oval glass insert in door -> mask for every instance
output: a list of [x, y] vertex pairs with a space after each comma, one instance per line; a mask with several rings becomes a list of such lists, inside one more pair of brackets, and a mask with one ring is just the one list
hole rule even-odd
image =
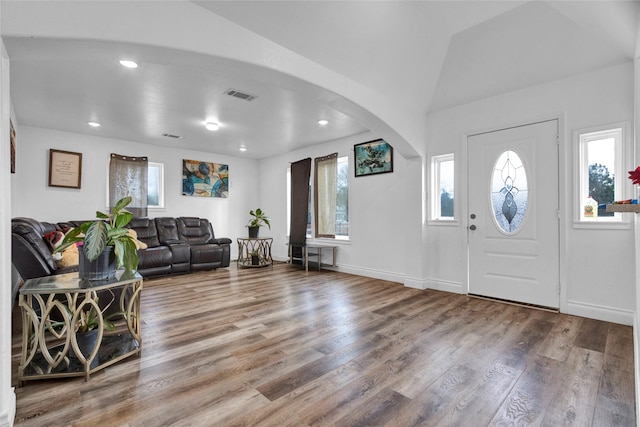
[[527, 176], [523, 162], [518, 154], [511, 150], [507, 150], [500, 154], [497, 159], [493, 169], [491, 186], [491, 204], [494, 218], [499, 229], [506, 234], [515, 234], [520, 229], [524, 222], [528, 201], [528, 191]]

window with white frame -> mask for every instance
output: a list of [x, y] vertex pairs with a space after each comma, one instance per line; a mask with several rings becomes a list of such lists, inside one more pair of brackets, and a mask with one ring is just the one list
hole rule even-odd
[[577, 131], [579, 171], [579, 187], [577, 204], [578, 218], [579, 222], [622, 222], [622, 215], [606, 212], [606, 205], [616, 200], [622, 200], [627, 186], [625, 173], [626, 169], [623, 161], [625, 148], [624, 143], [624, 126], [619, 126], [585, 131]]
[[431, 162], [432, 177], [431, 194], [431, 207], [432, 205], [431, 218], [434, 220], [454, 221], [454, 209], [455, 191], [454, 183], [455, 179], [454, 170], [454, 153], [442, 155], [433, 156]]
[[165, 208], [164, 195], [164, 164], [155, 162], [148, 162], [148, 208], [155, 209], [161, 209]]

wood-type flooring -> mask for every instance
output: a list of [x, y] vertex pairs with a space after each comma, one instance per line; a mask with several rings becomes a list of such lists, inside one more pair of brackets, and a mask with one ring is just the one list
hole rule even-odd
[[[632, 331], [630, 327], [438, 291], [409, 289], [398, 283], [328, 271], [308, 271], [285, 264], [276, 264], [274, 268], [237, 270], [235, 266], [214, 271], [145, 280], [141, 303], [143, 347], [142, 356], [130, 358], [93, 375], [87, 383], [81, 378], [29, 381], [16, 389], [17, 403], [16, 426], [467, 426], [635, 426], [635, 410]], [[16, 375], [21, 341], [18, 308], [14, 309], [13, 356], [13, 383], [17, 385]]]

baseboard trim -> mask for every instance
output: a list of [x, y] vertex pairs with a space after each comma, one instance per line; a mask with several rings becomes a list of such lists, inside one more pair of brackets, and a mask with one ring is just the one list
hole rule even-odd
[[8, 397], [8, 406], [7, 408], [8, 412], [2, 413], [0, 415], [0, 427], [12, 427], [14, 424], [16, 409], [16, 397], [14, 388], [12, 387], [10, 390]]
[[634, 323], [634, 312], [627, 310], [616, 309], [614, 308], [578, 302], [568, 302], [567, 307], [567, 314], [615, 323], [632, 326]]
[[348, 265], [340, 264], [336, 268], [322, 266], [324, 270], [325, 269], [342, 272], [350, 274], [395, 282], [404, 283], [406, 276], [403, 274], [373, 269], [352, 266]]
[[404, 286], [407, 287], [422, 290], [424, 290], [428, 288], [427, 281], [424, 279], [414, 278], [410, 278], [406, 277], [404, 280]]
[[459, 294], [466, 294], [467, 292], [462, 283], [458, 282], [449, 281], [433, 279], [427, 279], [426, 282], [428, 288], [443, 291]]

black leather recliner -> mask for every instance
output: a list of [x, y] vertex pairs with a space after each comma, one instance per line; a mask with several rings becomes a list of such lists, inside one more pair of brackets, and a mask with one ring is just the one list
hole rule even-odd
[[77, 271], [77, 267], [59, 268], [54, 259], [50, 248], [42, 237], [47, 233], [60, 230], [56, 224], [38, 221], [31, 218], [18, 217], [12, 219], [11, 225], [12, 229], [12, 262], [23, 279], [27, 279]]
[[191, 270], [206, 270], [229, 266], [230, 260], [230, 249], [231, 239], [226, 238], [216, 239], [211, 224], [207, 219], [194, 217], [180, 217], [176, 219], [179, 240], [186, 242], [189, 245], [191, 254]]
[[172, 252], [169, 247], [161, 245], [159, 240], [155, 220], [144, 217], [138, 217], [132, 219], [128, 226], [135, 231], [139, 240], [146, 244], [147, 248], [137, 250], [139, 260], [138, 267], [138, 272], [144, 277], [152, 276], [171, 273], [172, 256]]
[[172, 217], [160, 217], [155, 219], [159, 240], [161, 244], [166, 246], [171, 250], [172, 256], [172, 260], [171, 269], [173, 273], [186, 272], [191, 269], [190, 260], [191, 260], [190, 253], [191, 255], [190, 249], [188, 244], [180, 239], [178, 233], [176, 220]]

